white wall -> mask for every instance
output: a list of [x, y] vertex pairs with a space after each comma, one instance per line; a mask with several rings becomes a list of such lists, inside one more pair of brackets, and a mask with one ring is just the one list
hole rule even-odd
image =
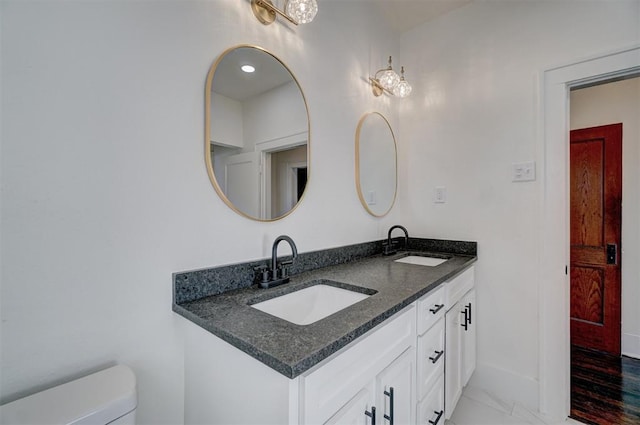
[[[354, 133], [361, 114], [378, 109], [397, 127], [397, 117], [388, 98], [373, 98], [364, 79], [385, 63], [387, 54], [395, 54], [394, 39], [360, 2], [323, 2], [315, 23], [295, 29], [281, 22], [265, 27], [252, 16], [249, 2], [233, 0], [144, 2], [0, 1], [2, 54], [1, 205], [1, 339], [0, 402], [6, 402], [115, 362], [131, 365], [139, 380], [139, 423], [178, 424], [183, 418], [183, 331], [180, 320], [172, 313], [172, 272], [267, 257], [274, 237], [284, 232], [294, 238], [301, 252], [377, 239], [400, 218], [396, 209], [382, 221], [367, 215], [357, 199], [354, 180]], [[312, 172], [307, 195], [295, 213], [276, 223], [258, 223], [237, 215], [218, 198], [208, 178], [203, 157], [205, 78], [210, 65], [227, 47], [242, 43], [256, 44], [274, 52], [292, 69], [305, 91], [310, 111]]]
[[[537, 276], [540, 193], [539, 182], [512, 183], [511, 163], [530, 160], [541, 161], [544, 154], [536, 149], [542, 139], [540, 81], [542, 72], [553, 67], [640, 43], [640, 3], [636, 1], [586, 2], [482, 1], [471, 4], [401, 35], [402, 55], [412, 58], [404, 64], [415, 91], [400, 108], [400, 136], [408, 146], [402, 163], [408, 170], [408, 178], [400, 179], [404, 221], [410, 230], [429, 236], [479, 241], [479, 261], [477, 265], [478, 305], [478, 368], [471, 383], [489, 390], [502, 398], [521, 402], [535, 410], [538, 406], [538, 319], [539, 305]], [[433, 204], [434, 186], [447, 187], [447, 204]]]
[[211, 135], [210, 139], [213, 143], [233, 147], [243, 148], [243, 142], [244, 138], [243, 133], [243, 114], [242, 103], [232, 99], [211, 91]]
[[243, 122], [245, 151], [254, 150], [256, 144], [274, 140], [305, 132], [307, 132], [308, 119], [304, 99], [301, 95], [298, 86], [294, 81], [275, 88], [243, 102]]
[[571, 92], [570, 105], [570, 119], [571, 129], [578, 129], [616, 123], [623, 123], [623, 143], [622, 246], [621, 255], [622, 279], [622, 353], [640, 359], [640, 312], [638, 308], [640, 304], [640, 263], [637, 261], [640, 257], [640, 77], [578, 90]]

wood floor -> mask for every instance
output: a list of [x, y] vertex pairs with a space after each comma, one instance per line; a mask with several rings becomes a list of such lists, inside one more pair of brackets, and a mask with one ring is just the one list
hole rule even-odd
[[571, 418], [593, 425], [640, 425], [640, 360], [624, 357], [618, 357], [584, 349], [573, 346], [571, 352]]

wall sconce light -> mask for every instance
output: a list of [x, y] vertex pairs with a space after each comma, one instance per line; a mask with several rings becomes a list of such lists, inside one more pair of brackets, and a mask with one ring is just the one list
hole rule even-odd
[[409, 83], [405, 80], [404, 73], [404, 67], [401, 67], [401, 73], [400, 77], [392, 68], [392, 58], [390, 55], [387, 68], [378, 70], [373, 77], [368, 77], [371, 83], [373, 94], [377, 97], [385, 93], [402, 98], [409, 96], [412, 90], [412, 88]]
[[293, 24], [296, 25], [303, 23], [308, 23], [312, 21], [317, 13], [318, 9], [317, 0], [286, 0], [283, 12], [274, 5], [271, 0], [251, 0], [251, 6], [252, 10], [257, 19], [264, 25], [268, 25], [274, 22], [278, 14]]

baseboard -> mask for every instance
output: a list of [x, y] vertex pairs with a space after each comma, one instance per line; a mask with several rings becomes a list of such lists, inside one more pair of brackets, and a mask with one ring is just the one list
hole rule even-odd
[[622, 354], [626, 356], [635, 358], [640, 360], [640, 335], [627, 334], [623, 334], [622, 339]]
[[519, 375], [492, 365], [484, 364], [479, 362], [474, 373], [468, 385], [484, 390], [507, 403], [517, 403], [534, 412], [539, 411], [539, 388], [538, 381], [532, 378]]

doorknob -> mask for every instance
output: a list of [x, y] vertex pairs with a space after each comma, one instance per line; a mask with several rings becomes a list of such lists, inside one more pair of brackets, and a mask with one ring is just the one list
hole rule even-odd
[[617, 244], [607, 244], [606, 248], [607, 258], [607, 264], [617, 264]]

